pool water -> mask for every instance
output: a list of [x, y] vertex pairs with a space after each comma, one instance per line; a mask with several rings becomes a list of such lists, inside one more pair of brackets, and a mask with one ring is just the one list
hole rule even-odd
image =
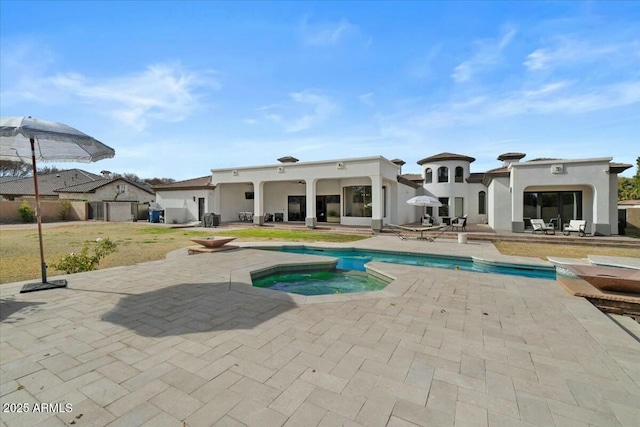
[[408, 253], [381, 252], [356, 249], [344, 250], [338, 250], [304, 247], [281, 247], [274, 249], [282, 252], [328, 256], [338, 258], [337, 269], [366, 272], [364, 265], [372, 261], [399, 264], [460, 270], [474, 272], [500, 274], [541, 279], [556, 280], [555, 268], [539, 268], [535, 266], [515, 266], [511, 267], [474, 263], [471, 258], [453, 257], [442, 257]]
[[261, 278], [253, 280], [253, 286], [308, 296], [350, 293], [358, 292], [377, 291], [382, 289], [387, 285], [370, 278], [365, 274], [359, 273], [335, 271], [311, 271], [313, 272], [287, 273], [277, 273]]

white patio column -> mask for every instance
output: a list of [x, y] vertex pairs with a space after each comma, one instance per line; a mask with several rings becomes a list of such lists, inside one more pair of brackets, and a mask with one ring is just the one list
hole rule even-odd
[[308, 228], [315, 228], [317, 222], [316, 213], [316, 179], [306, 179], [306, 214], [305, 223]]
[[382, 178], [378, 175], [369, 176], [371, 180], [372, 196], [372, 207], [371, 228], [375, 231], [380, 231], [383, 226], [383, 205], [384, 201], [382, 195]]
[[264, 181], [253, 181], [254, 191], [254, 210], [253, 221], [255, 225], [264, 225]]
[[516, 179], [516, 174], [514, 170], [512, 170], [510, 180], [511, 211], [511, 232], [524, 232], [525, 228], [523, 213], [524, 194], [525, 186], [519, 179]]

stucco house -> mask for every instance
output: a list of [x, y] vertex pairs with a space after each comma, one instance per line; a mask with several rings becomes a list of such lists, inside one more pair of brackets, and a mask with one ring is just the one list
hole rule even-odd
[[453, 218], [466, 215], [469, 223], [484, 223], [496, 230], [524, 232], [532, 218], [541, 218], [559, 228], [572, 219], [586, 219], [588, 233], [607, 235], [618, 234], [617, 199], [617, 175], [632, 166], [613, 162], [611, 157], [586, 159], [537, 159], [524, 162], [525, 153], [506, 153], [498, 156], [501, 166], [484, 172], [471, 172], [471, 165], [476, 159], [466, 155], [444, 152], [417, 161], [422, 170], [422, 174], [402, 174], [402, 159], [388, 160], [382, 156], [301, 162], [292, 157], [281, 157], [278, 164], [247, 167], [213, 169], [209, 180], [204, 177], [156, 187], [158, 207], [180, 209], [183, 218], [196, 220], [208, 212], [219, 214], [223, 222], [247, 219], [242, 213], [250, 213], [254, 224], [262, 224], [267, 220], [303, 223], [312, 228], [323, 222], [337, 222], [344, 225], [370, 226], [375, 232], [388, 223], [401, 224], [419, 221], [423, 209], [406, 204], [407, 200], [416, 195], [432, 194], [442, 202], [443, 207], [427, 209], [437, 222], [448, 223]]
[[[100, 175], [95, 174], [79, 169], [70, 169], [48, 174], [38, 174], [38, 179], [39, 195], [41, 199], [56, 199], [60, 198], [56, 190], [70, 186], [93, 182], [104, 178]], [[24, 197], [30, 198], [35, 196], [33, 176], [8, 180], [3, 180], [0, 184], [0, 195], [7, 200]]]
[[149, 203], [155, 200], [155, 195], [152, 189], [146, 185], [123, 178], [102, 178], [97, 180], [69, 186], [67, 186], [53, 191], [58, 193], [60, 199], [84, 200], [91, 202], [113, 201], [128, 202]]

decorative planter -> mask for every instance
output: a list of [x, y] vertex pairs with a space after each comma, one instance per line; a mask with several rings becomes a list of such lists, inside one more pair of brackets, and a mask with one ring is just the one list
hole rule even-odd
[[193, 238], [189, 240], [209, 248], [216, 248], [224, 245], [227, 243], [232, 241], [236, 239], [236, 237], [224, 237], [212, 236], [214, 237], [198, 238]]

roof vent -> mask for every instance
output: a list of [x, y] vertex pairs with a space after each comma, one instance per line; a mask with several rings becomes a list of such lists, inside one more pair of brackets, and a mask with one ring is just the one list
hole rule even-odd
[[286, 156], [278, 159], [277, 160], [282, 163], [296, 163], [299, 161], [298, 159], [291, 156]]

